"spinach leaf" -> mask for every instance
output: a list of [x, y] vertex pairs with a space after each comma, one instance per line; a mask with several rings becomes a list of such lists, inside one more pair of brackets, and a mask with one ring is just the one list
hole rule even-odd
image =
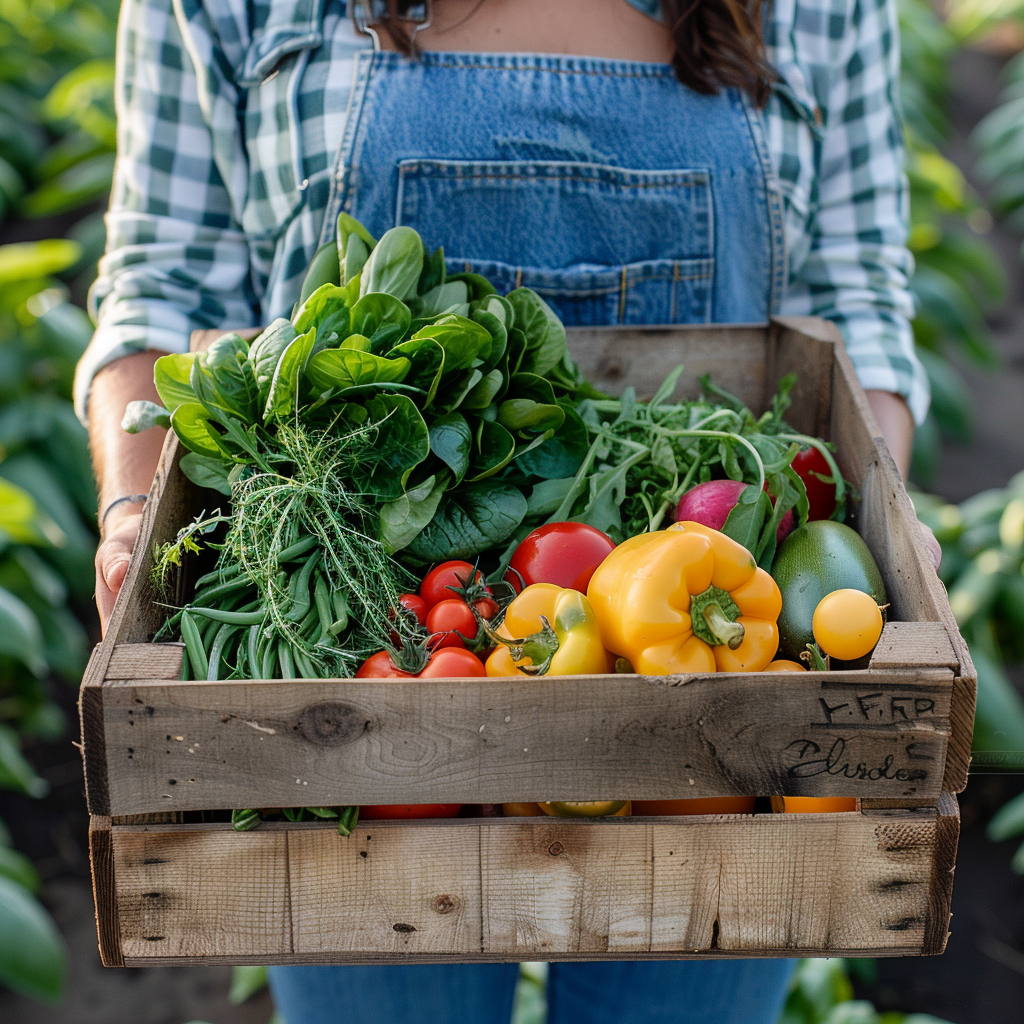
[[366, 352], [370, 352], [372, 347], [370, 339], [361, 334], [351, 334], [343, 340], [338, 347], [341, 349], [349, 349]]
[[346, 286], [359, 277], [368, 259], [370, 253], [377, 243], [361, 223], [345, 213], [340, 213], [338, 219], [336, 230], [336, 240], [340, 263], [339, 278], [341, 286]]
[[446, 280], [450, 282], [457, 281], [465, 282], [470, 290], [471, 301], [476, 301], [497, 293], [495, 288], [484, 276], [469, 272], [462, 272], [448, 275]]
[[162, 356], [154, 363], [154, 383], [162, 403], [169, 412], [173, 412], [179, 405], [197, 402], [197, 397], [190, 383], [192, 365], [198, 357], [198, 353], [175, 353]]
[[128, 403], [121, 424], [122, 429], [127, 433], [135, 434], [154, 426], [166, 428], [170, 427], [170, 416], [167, 409], [150, 401], [137, 400]]
[[412, 317], [409, 308], [401, 301], [392, 295], [384, 293], [369, 293], [362, 296], [352, 309], [350, 323], [351, 330], [370, 339], [372, 352], [379, 353], [391, 347], [402, 339], [411, 324]]
[[446, 413], [458, 409], [466, 397], [483, 379], [483, 375], [479, 369], [472, 369], [459, 375], [454, 379], [449, 379], [444, 382], [444, 387], [440, 389], [440, 397], [436, 400], [435, 411], [440, 414]]
[[478, 366], [488, 355], [494, 343], [487, 329], [471, 320], [456, 314], [450, 314], [417, 331], [410, 340], [432, 339], [438, 343], [445, 353], [444, 372], [445, 378], [457, 371], [464, 370]]
[[403, 492], [410, 474], [430, 453], [429, 433], [426, 424], [415, 403], [408, 396], [387, 394], [374, 397], [365, 403], [369, 418], [376, 431], [376, 444], [352, 469], [354, 479], [367, 492], [385, 500], [397, 499]]
[[183, 474], [190, 480], [198, 486], [215, 490], [227, 496], [231, 496], [231, 484], [229, 480], [229, 474], [231, 467], [221, 459], [203, 455], [191, 451], [183, 455], [180, 461], [180, 467]]
[[557, 404], [551, 385], [539, 375], [528, 373], [519, 373], [511, 378], [508, 395], [498, 408], [498, 422], [511, 431], [537, 431], [558, 430], [564, 423], [566, 414], [564, 409]]
[[445, 275], [446, 271], [443, 247], [439, 247], [434, 253], [424, 258], [423, 268], [417, 290], [419, 295], [423, 296], [445, 283]]
[[407, 226], [398, 226], [387, 231], [373, 249], [361, 272], [360, 299], [369, 293], [385, 292], [403, 301], [415, 293], [423, 269], [424, 253], [422, 242], [417, 232]]
[[456, 281], [450, 281], [439, 285], [427, 292], [422, 294], [416, 304], [417, 317], [424, 318], [454, 312], [464, 315], [469, 315], [469, 291], [467, 286], [464, 282]]
[[271, 384], [281, 355], [290, 342], [298, 335], [290, 321], [280, 318], [271, 323], [252, 343], [249, 350], [248, 359], [254, 370], [258, 391], [258, 400], [261, 407], [265, 407]]
[[566, 339], [565, 328], [550, 306], [535, 292], [527, 288], [518, 288], [506, 296], [514, 311], [516, 327], [524, 332], [527, 344], [520, 370], [543, 375], [559, 364], [566, 351]]
[[401, 382], [407, 375], [411, 366], [410, 360], [403, 358], [386, 358], [354, 349], [327, 349], [317, 353], [310, 358], [306, 366], [305, 375], [315, 389], [324, 390], [331, 388], [342, 389], [358, 385], [380, 383]]
[[445, 351], [439, 343], [430, 337], [418, 338], [414, 337], [394, 347], [388, 354], [392, 358], [404, 358], [410, 360], [411, 366], [406, 382], [422, 389], [426, 396], [422, 403], [424, 409], [429, 408], [434, 400], [444, 369], [446, 358]]
[[465, 417], [458, 413], [452, 413], [435, 420], [431, 425], [429, 431], [430, 446], [433, 453], [452, 470], [455, 485], [460, 483], [469, 468], [473, 436], [470, 426]]
[[348, 308], [345, 302], [345, 290], [335, 284], [325, 284], [313, 292], [299, 309], [292, 321], [297, 334], [304, 334], [312, 327], [320, 327], [328, 317], [333, 317], [343, 312], [345, 319], [348, 319]]
[[280, 421], [294, 414], [296, 408], [300, 383], [316, 339], [317, 329], [313, 327], [304, 334], [292, 341], [285, 350], [280, 359], [272, 382], [264, 414], [264, 420], [274, 419]]
[[448, 485], [448, 474], [443, 472], [429, 478], [414, 488], [407, 491], [395, 500], [382, 506], [380, 510], [380, 535], [386, 551], [391, 554], [408, 546], [432, 519]]
[[310, 296], [324, 284], [338, 284], [340, 280], [339, 253], [337, 242], [333, 239], [319, 248], [314, 255], [302, 283], [298, 304], [300, 309]]
[[471, 482], [479, 481], [495, 474], [509, 464], [515, 453], [515, 439], [507, 430], [498, 423], [484, 419], [478, 419], [474, 429], [474, 443], [467, 480]]
[[229, 419], [238, 418], [249, 424], [255, 422], [258, 394], [257, 380], [252, 364], [248, 361], [249, 345], [237, 334], [229, 334], [218, 339], [194, 361], [189, 380], [201, 404], [205, 406], [213, 418], [226, 425]]
[[183, 444], [193, 452], [222, 460], [231, 458], [219, 441], [219, 436], [210, 426], [210, 414], [204, 406], [198, 403], [185, 403], [177, 407], [171, 415], [170, 423]]
[[565, 414], [565, 420], [552, 437], [534, 449], [516, 457], [516, 468], [526, 474], [547, 479], [571, 477], [579, 470], [590, 446], [589, 430], [579, 415], [568, 403], [559, 403]]
[[526, 515], [527, 501], [518, 488], [508, 482], [491, 480], [465, 485], [445, 496], [431, 521], [405, 549], [412, 558], [425, 563], [464, 558], [472, 559], [480, 552], [504, 542], [516, 529]]
[[491, 312], [483, 309], [478, 309], [472, 312], [472, 320], [486, 329], [490, 335], [492, 342], [490, 351], [480, 368], [485, 374], [499, 367], [504, 358], [508, 342], [508, 332], [502, 320]]
[[467, 393], [459, 407], [465, 410], [482, 410], [487, 408], [497, 396], [505, 385], [505, 380], [500, 370], [495, 369], [484, 375], [480, 381]]

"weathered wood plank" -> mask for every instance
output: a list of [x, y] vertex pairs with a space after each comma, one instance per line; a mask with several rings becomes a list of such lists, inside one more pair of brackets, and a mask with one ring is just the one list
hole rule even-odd
[[122, 949], [117, 904], [118, 889], [110, 817], [91, 816], [89, 831], [89, 849], [99, 949], [102, 964], [107, 967], [125, 966]]
[[121, 951], [125, 957], [251, 955], [272, 958], [292, 952], [290, 893], [288, 881], [288, 835], [278, 832], [235, 833], [231, 830], [196, 833], [183, 826], [157, 826], [113, 828], [114, 867]]
[[882, 635], [870, 659], [870, 669], [875, 670], [906, 668], [910, 669], [919, 666], [945, 666], [956, 672], [959, 667], [959, 658], [952, 645], [946, 626], [940, 622], [886, 622]]
[[[104, 750], [111, 812], [118, 814], [234, 807], [424, 802], [484, 803], [544, 799], [654, 799], [746, 794], [839, 795], [933, 799], [939, 794], [952, 674], [947, 667], [876, 672], [696, 676], [661, 679], [622, 675], [525, 679], [284, 682], [111, 682], [102, 687]], [[93, 688], [84, 699], [98, 700]]]
[[134, 643], [115, 645], [105, 675], [106, 680], [156, 679], [161, 680], [177, 679], [181, 675], [184, 645], [177, 643]]
[[841, 442], [836, 453], [841, 469], [860, 489], [862, 498], [857, 526], [880, 568], [891, 604], [890, 618], [907, 622], [940, 622], [945, 626], [958, 662], [951, 706], [951, 741], [946, 755], [944, 789], [958, 793], [966, 785], [973, 728], [977, 678], [967, 647], [959, 633], [943, 587], [936, 573], [911, 503], [844, 348], [838, 345], [835, 352], [832, 410], [832, 436]]
[[900, 955], [939, 951], [935, 938], [948, 927], [948, 855], [958, 816], [954, 798], [946, 796], [940, 809], [841, 814], [729, 816], [588, 821], [521, 819], [365, 823], [346, 841], [328, 827], [288, 826], [237, 835], [226, 826], [137, 826], [112, 829], [121, 947], [126, 963], [185, 962], [403, 962], [538, 959], [596, 959], [750, 955]]

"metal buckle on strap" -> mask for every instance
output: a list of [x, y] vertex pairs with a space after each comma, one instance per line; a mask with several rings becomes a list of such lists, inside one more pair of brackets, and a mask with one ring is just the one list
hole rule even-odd
[[[369, 35], [373, 41], [374, 50], [380, 50], [379, 36], [373, 26], [385, 24], [389, 19], [387, 0], [350, 0], [352, 19], [356, 29], [360, 34]], [[414, 44], [417, 33], [431, 24], [432, 18], [432, 0], [423, 0], [423, 2], [410, 3], [401, 20], [412, 24], [412, 39]]]

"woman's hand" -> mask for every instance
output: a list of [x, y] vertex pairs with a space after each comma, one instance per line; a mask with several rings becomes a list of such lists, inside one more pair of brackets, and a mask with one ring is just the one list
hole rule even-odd
[[101, 622], [101, 630], [104, 635], [118, 594], [126, 576], [133, 548], [141, 524], [142, 514], [138, 507], [125, 505], [123, 511], [119, 508], [113, 509], [109, 514], [104, 534], [95, 556], [96, 578], [96, 600]]

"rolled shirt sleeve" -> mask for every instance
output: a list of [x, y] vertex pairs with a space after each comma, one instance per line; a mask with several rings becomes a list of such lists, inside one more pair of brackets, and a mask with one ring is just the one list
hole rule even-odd
[[[76, 371], [74, 398], [77, 414], [85, 422], [92, 379], [101, 368], [124, 355], [149, 349], [171, 352], [187, 351], [192, 330], [256, 326], [260, 321], [259, 303], [252, 283], [249, 243], [239, 224], [239, 211], [232, 206], [232, 195], [245, 194], [245, 160], [238, 140], [235, 151], [218, 152], [210, 124], [237, 116], [230, 80], [215, 73], [218, 63], [211, 35], [191, 22], [187, 48], [170, 0], [124, 0], [118, 28], [118, 68], [115, 90], [118, 121], [118, 152], [107, 224], [107, 247], [88, 301], [97, 330]], [[196, 67], [205, 68], [203, 80], [197, 78]], [[220, 139], [238, 139], [228, 131]], [[231, 175], [230, 191], [224, 180]]]
[[[802, 242], [794, 247], [801, 258], [790, 266], [790, 287], [782, 308], [784, 313], [821, 316], [835, 323], [840, 330], [862, 386], [903, 395], [917, 424], [926, 418], [930, 397], [927, 376], [915, 354], [910, 321], [915, 311], [909, 284], [914, 261], [906, 246], [909, 204], [898, 93], [899, 69], [898, 32], [894, 0], [832, 0], [818, 0], [810, 6], [826, 25], [804, 32], [815, 21], [797, 3], [789, 38], [793, 41], [796, 61], [811, 69], [821, 128], [816, 145], [818, 166]], [[832, 48], [825, 66], [825, 47]]]

